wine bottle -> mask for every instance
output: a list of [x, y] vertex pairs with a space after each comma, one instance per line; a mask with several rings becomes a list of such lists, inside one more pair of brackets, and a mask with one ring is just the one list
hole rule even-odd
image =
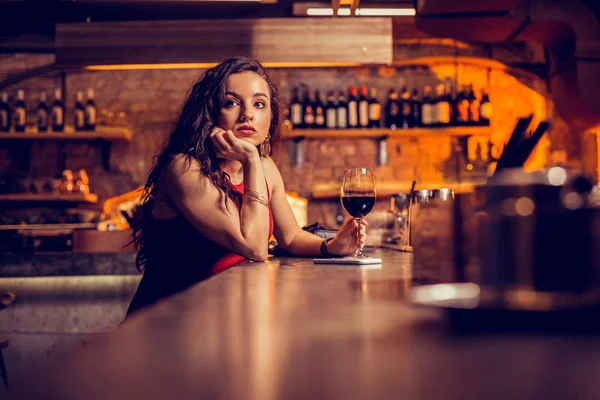
[[83, 103], [83, 91], [78, 91], [76, 95], [76, 103], [74, 109], [74, 127], [76, 131], [80, 131], [85, 130], [85, 107]]
[[337, 128], [344, 129], [348, 128], [348, 112], [349, 106], [346, 100], [345, 95], [343, 91], [339, 91], [338, 96], [338, 102], [336, 110], [337, 124]]
[[87, 93], [88, 97], [88, 100], [85, 106], [85, 129], [90, 131], [95, 130], [97, 121], [97, 107], [95, 102], [95, 98], [94, 89], [89, 88]]
[[52, 107], [51, 111], [52, 129], [53, 131], [60, 132], [64, 130], [64, 126], [65, 108], [64, 102], [62, 100], [62, 94], [61, 89], [55, 89], [55, 98]]
[[20, 88], [17, 92], [17, 100], [15, 104], [15, 108], [14, 113], [15, 111], [14, 122], [14, 130], [17, 132], [24, 132], [26, 127], [27, 115], [27, 111], [25, 102], [25, 98], [24, 91]]
[[311, 97], [310, 88], [307, 88], [304, 95], [303, 104], [303, 128], [310, 129], [314, 127], [315, 119], [313, 104]]
[[335, 96], [334, 91], [329, 91], [327, 94], [327, 103], [325, 107], [325, 124], [328, 129], [333, 129], [337, 128], [337, 108], [335, 104]]
[[348, 128], [356, 128], [359, 126], [358, 115], [358, 105], [357, 90], [355, 85], [350, 86], [350, 92], [348, 100]]
[[468, 87], [467, 99], [469, 102], [469, 125], [475, 126], [480, 124], [480, 102], [475, 95], [471, 83]]
[[423, 127], [430, 127], [433, 121], [432, 118], [432, 111], [433, 103], [432, 105], [433, 100], [431, 96], [431, 86], [427, 85], [424, 89], [424, 94], [422, 104], [422, 112], [421, 119]]
[[422, 106], [421, 101], [419, 97], [418, 90], [414, 89], [412, 94], [411, 101], [412, 117], [413, 127], [417, 127], [421, 125], [421, 108]]
[[40, 93], [40, 102], [37, 109], [37, 128], [39, 133], [46, 133], [49, 127], [49, 123], [50, 111], [48, 106], [46, 103], [47, 98], [45, 92]]
[[385, 127], [392, 129], [398, 129], [399, 110], [398, 99], [398, 94], [394, 88], [390, 88], [388, 95], [388, 99], [386, 105], [386, 112]]
[[446, 96], [446, 89], [444, 84], [439, 84], [436, 89], [437, 91], [436, 116], [436, 126], [446, 126], [450, 124], [450, 104]]
[[413, 126], [412, 119], [412, 110], [410, 98], [410, 94], [405, 86], [404, 88], [403, 86], [400, 97], [401, 128], [404, 129], [411, 128], [409, 127]]
[[7, 132], [10, 130], [11, 122], [11, 111], [8, 102], [8, 95], [6, 92], [2, 92], [0, 99], [0, 132]]
[[315, 115], [315, 128], [320, 129], [325, 128], [325, 115], [324, 106], [322, 102], [321, 97], [320, 91], [318, 88], [315, 93], [315, 101], [314, 105]]
[[455, 126], [466, 126], [469, 122], [469, 102], [462, 86], [458, 84], [457, 93], [455, 108]]
[[369, 104], [367, 96], [367, 87], [363, 84], [360, 89], [360, 96], [358, 101], [358, 105], [359, 123], [360, 128], [367, 128], [369, 125]]
[[492, 105], [489, 99], [489, 97], [485, 90], [482, 90], [482, 97], [480, 105], [480, 125], [489, 126], [492, 115]]
[[294, 88], [292, 94], [292, 99], [290, 103], [290, 121], [292, 124], [293, 128], [301, 128], [303, 123], [303, 117], [302, 112], [303, 108], [299, 96], [299, 92], [298, 88]]
[[373, 86], [370, 90], [370, 97], [368, 101], [368, 108], [369, 128], [380, 128], [381, 112], [381, 105], [377, 99], [377, 90]]

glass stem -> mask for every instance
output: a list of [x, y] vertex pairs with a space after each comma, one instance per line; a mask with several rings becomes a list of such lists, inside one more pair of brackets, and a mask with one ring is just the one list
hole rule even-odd
[[358, 224], [358, 227], [356, 233], [356, 244], [357, 248], [354, 255], [356, 257], [362, 257], [363, 255], [362, 251], [362, 247], [360, 244], [360, 232], [361, 222], [362, 218], [360, 217], [355, 219]]

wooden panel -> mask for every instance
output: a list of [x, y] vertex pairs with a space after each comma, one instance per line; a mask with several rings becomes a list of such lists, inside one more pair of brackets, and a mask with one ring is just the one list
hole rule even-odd
[[216, 62], [225, 57], [239, 55], [253, 56], [264, 62], [292, 63], [297, 62], [388, 64], [392, 62], [392, 18], [340, 18], [332, 19], [310, 18], [292, 18], [280, 19], [267, 19], [215, 20], [189, 21], [149, 21], [58, 24], [56, 30], [57, 65], [64, 66], [131, 64], [199, 63]]

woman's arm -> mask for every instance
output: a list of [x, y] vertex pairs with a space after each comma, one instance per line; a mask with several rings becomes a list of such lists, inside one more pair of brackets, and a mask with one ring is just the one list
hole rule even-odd
[[[301, 229], [286, 198], [285, 189], [281, 175], [275, 163], [270, 159], [263, 159], [263, 166], [269, 182], [272, 187], [271, 206], [274, 222], [274, 234], [280, 246], [285, 250], [295, 255], [316, 257], [321, 256], [320, 247], [324, 239]], [[357, 224], [353, 219], [349, 219], [340, 229], [333, 240], [327, 244], [327, 248], [330, 253], [336, 255], [344, 255], [352, 253], [356, 248], [356, 238]], [[366, 238], [366, 221], [360, 229], [360, 241], [362, 246]]]
[[[201, 173], [199, 163], [193, 159], [188, 169], [188, 160], [183, 156], [177, 156], [169, 167], [162, 183], [166, 184], [169, 197], [186, 219], [203, 235], [221, 246], [246, 258], [256, 261], [264, 261], [268, 254], [269, 225], [268, 208], [255, 201], [244, 201], [240, 213], [231, 199], [225, 197], [218, 189], [213, 186], [208, 178]], [[266, 195], [265, 178], [259, 155], [252, 156], [244, 164], [245, 187]]]

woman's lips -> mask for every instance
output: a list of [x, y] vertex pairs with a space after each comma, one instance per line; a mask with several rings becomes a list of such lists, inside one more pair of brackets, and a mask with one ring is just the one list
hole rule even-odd
[[250, 128], [240, 128], [236, 130], [236, 133], [241, 135], [248, 136], [254, 135], [256, 132], [256, 131]]

